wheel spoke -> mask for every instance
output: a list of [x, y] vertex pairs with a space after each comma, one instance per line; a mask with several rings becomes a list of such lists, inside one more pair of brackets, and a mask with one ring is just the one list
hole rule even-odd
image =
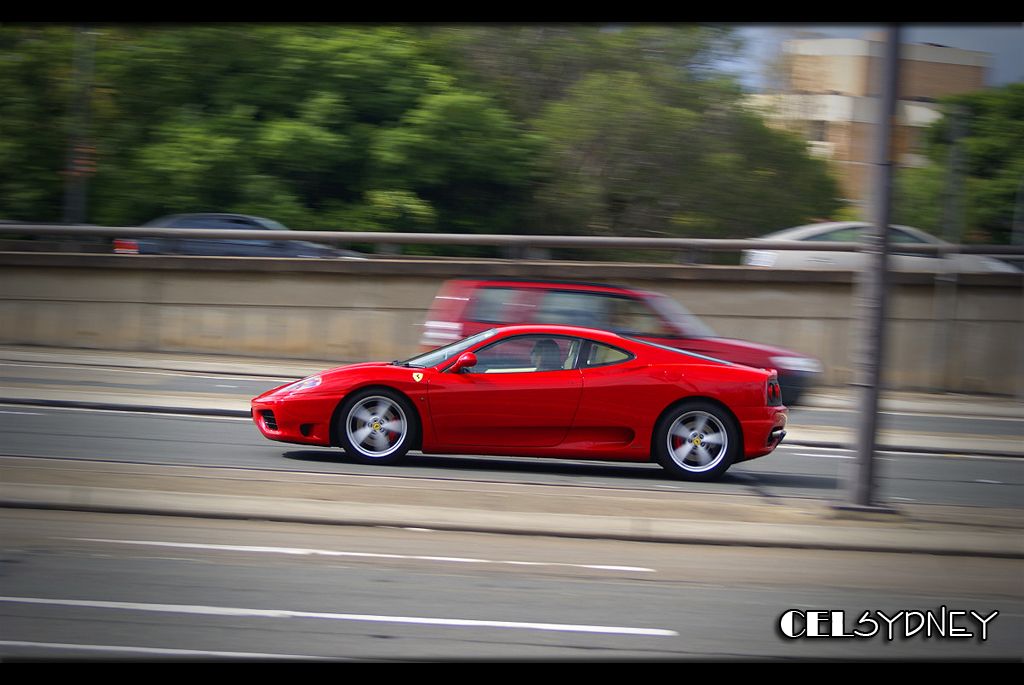
[[707, 423], [707, 418], [706, 414], [699, 417], [699, 422], [693, 427], [693, 431], [697, 433], [703, 433]]
[[685, 460], [693, 449], [693, 444], [687, 440], [680, 448], [675, 451], [675, 453], [679, 458], [681, 460]]
[[372, 442], [375, 448], [379, 450], [384, 450], [388, 448], [390, 444], [386, 436], [381, 432], [374, 432], [372, 435]]
[[707, 435], [702, 441], [703, 444], [710, 445], [719, 446], [723, 444], [723, 435], [716, 433], [715, 434]]
[[394, 433], [403, 434], [405, 430], [405, 422], [401, 419], [395, 419], [385, 423], [383, 426], [383, 430]]
[[352, 440], [355, 444], [359, 445], [363, 444], [366, 439], [372, 431], [372, 429], [369, 425], [365, 425], [352, 433]]
[[679, 438], [685, 441], [688, 441], [691, 432], [684, 424], [679, 424], [677, 428], [671, 433], [672, 436]]
[[365, 407], [361, 407], [353, 413], [353, 416], [364, 424], [368, 424], [371, 420], [373, 416], [369, 410]]

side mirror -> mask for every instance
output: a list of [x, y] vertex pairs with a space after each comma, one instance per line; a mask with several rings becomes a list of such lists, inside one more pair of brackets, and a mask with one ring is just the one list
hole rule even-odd
[[449, 369], [453, 373], [458, 373], [465, 369], [473, 367], [477, 364], [477, 358], [473, 352], [465, 352], [458, 357], [454, 365]]

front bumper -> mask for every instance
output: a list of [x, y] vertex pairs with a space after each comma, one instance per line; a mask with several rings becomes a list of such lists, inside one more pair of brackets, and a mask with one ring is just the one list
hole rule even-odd
[[263, 436], [269, 439], [284, 442], [325, 446], [331, 446], [331, 422], [334, 410], [338, 403], [337, 398], [325, 397], [286, 397], [280, 398], [258, 398], [251, 401], [251, 414], [254, 422]]

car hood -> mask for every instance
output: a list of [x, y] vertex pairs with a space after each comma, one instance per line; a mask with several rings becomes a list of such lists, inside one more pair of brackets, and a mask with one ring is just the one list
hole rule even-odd
[[312, 374], [301, 379], [298, 379], [274, 388], [253, 399], [260, 400], [271, 398], [283, 398], [291, 396], [295, 391], [290, 388], [303, 380], [315, 377], [321, 377], [321, 383], [317, 388], [311, 391], [299, 391], [313, 395], [319, 390], [336, 390], [359, 378], [361, 370], [370, 368], [392, 366], [387, 362], [362, 362], [333, 368]]

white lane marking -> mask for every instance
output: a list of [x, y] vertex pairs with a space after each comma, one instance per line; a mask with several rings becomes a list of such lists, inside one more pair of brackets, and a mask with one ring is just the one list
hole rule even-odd
[[84, 538], [63, 538], [78, 541], [193, 549], [297, 555], [414, 560], [460, 563], [499, 564], [533, 566], [550, 566], [619, 571], [656, 572], [653, 568], [614, 565], [575, 564], [556, 562], [538, 562], [456, 557], [407, 555], [384, 553], [375, 553], [266, 546], [249, 546], [151, 541]]
[[854, 458], [853, 455], [844, 455], [822, 454], [797, 453], [793, 453], [793, 456], [816, 458], [846, 459], [850, 459]]
[[43, 413], [35, 412], [12, 411], [6, 410], [0, 410], [0, 414], [25, 415], [35, 415], [37, 416], [44, 415]]
[[248, 652], [239, 652], [160, 648], [135, 646], [101, 645], [65, 643], [55, 643], [0, 640], [0, 646], [89, 651], [95, 651], [117, 653], [136, 653], [171, 656], [197, 657], [216, 657], [250, 659], [314, 660], [334, 660], [329, 657], [323, 657], [303, 655]]
[[299, 611], [276, 609], [261, 609], [196, 605], [181, 605], [85, 600], [20, 597], [0, 597], [0, 602], [80, 607], [165, 613], [262, 618], [302, 618], [365, 622], [508, 629], [519, 629], [543, 631], [655, 636], [679, 636], [676, 631], [663, 629], [614, 626], [464, 619], [458, 618], [423, 617], [378, 615]]
[[[1022, 457], [1014, 456], [982, 455], [975, 455], [948, 453], [926, 452], [895, 450], [886, 448], [877, 450], [877, 454], [884, 454], [899, 458], [916, 457], [994, 461], [1020, 462]], [[794, 452], [795, 449], [816, 450], [839, 452], [852, 452], [852, 448], [824, 447], [808, 447], [798, 448], [792, 444], [779, 449], [776, 453], [792, 456], [801, 456], [830, 458], [853, 458], [853, 455], [832, 457], [831, 455]]]
[[105, 374], [109, 372], [124, 373], [206, 379], [247, 381], [256, 383], [294, 380], [300, 376], [277, 377], [273, 376], [249, 376], [211, 375], [189, 372], [152, 371], [111, 367], [52, 365], [22, 363], [0, 362], [0, 367], [5, 366], [28, 368], [43, 368], [65, 370], [94, 371]]
[[[86, 407], [69, 407], [47, 406], [47, 414], [57, 411], [76, 412], [90, 412], [123, 415], [127, 414], [136, 415], [144, 415], [172, 419], [191, 418], [211, 420], [253, 422], [251, 417], [224, 416], [207, 414], [149, 411], [138, 409], [106, 409]], [[0, 403], [0, 406], [32, 406], [13, 403]]]
[[[947, 414], [924, 412], [888, 411], [879, 411], [880, 416], [902, 416], [920, 418], [926, 418], [930, 417], [954, 419], [995, 421], [1024, 422], [1024, 417], [991, 416], [982, 414], [962, 415], [964, 414]], [[860, 409], [827, 408], [827, 407], [803, 408], [798, 412], [831, 412], [858, 413]]]
[[216, 384], [215, 387], [222, 388], [237, 388], [240, 386], [235, 385], [221, 384]]
[[977, 483], [988, 484], [1004, 484], [1003, 482], [994, 480], [983, 479], [979, 479], [974, 481]]

